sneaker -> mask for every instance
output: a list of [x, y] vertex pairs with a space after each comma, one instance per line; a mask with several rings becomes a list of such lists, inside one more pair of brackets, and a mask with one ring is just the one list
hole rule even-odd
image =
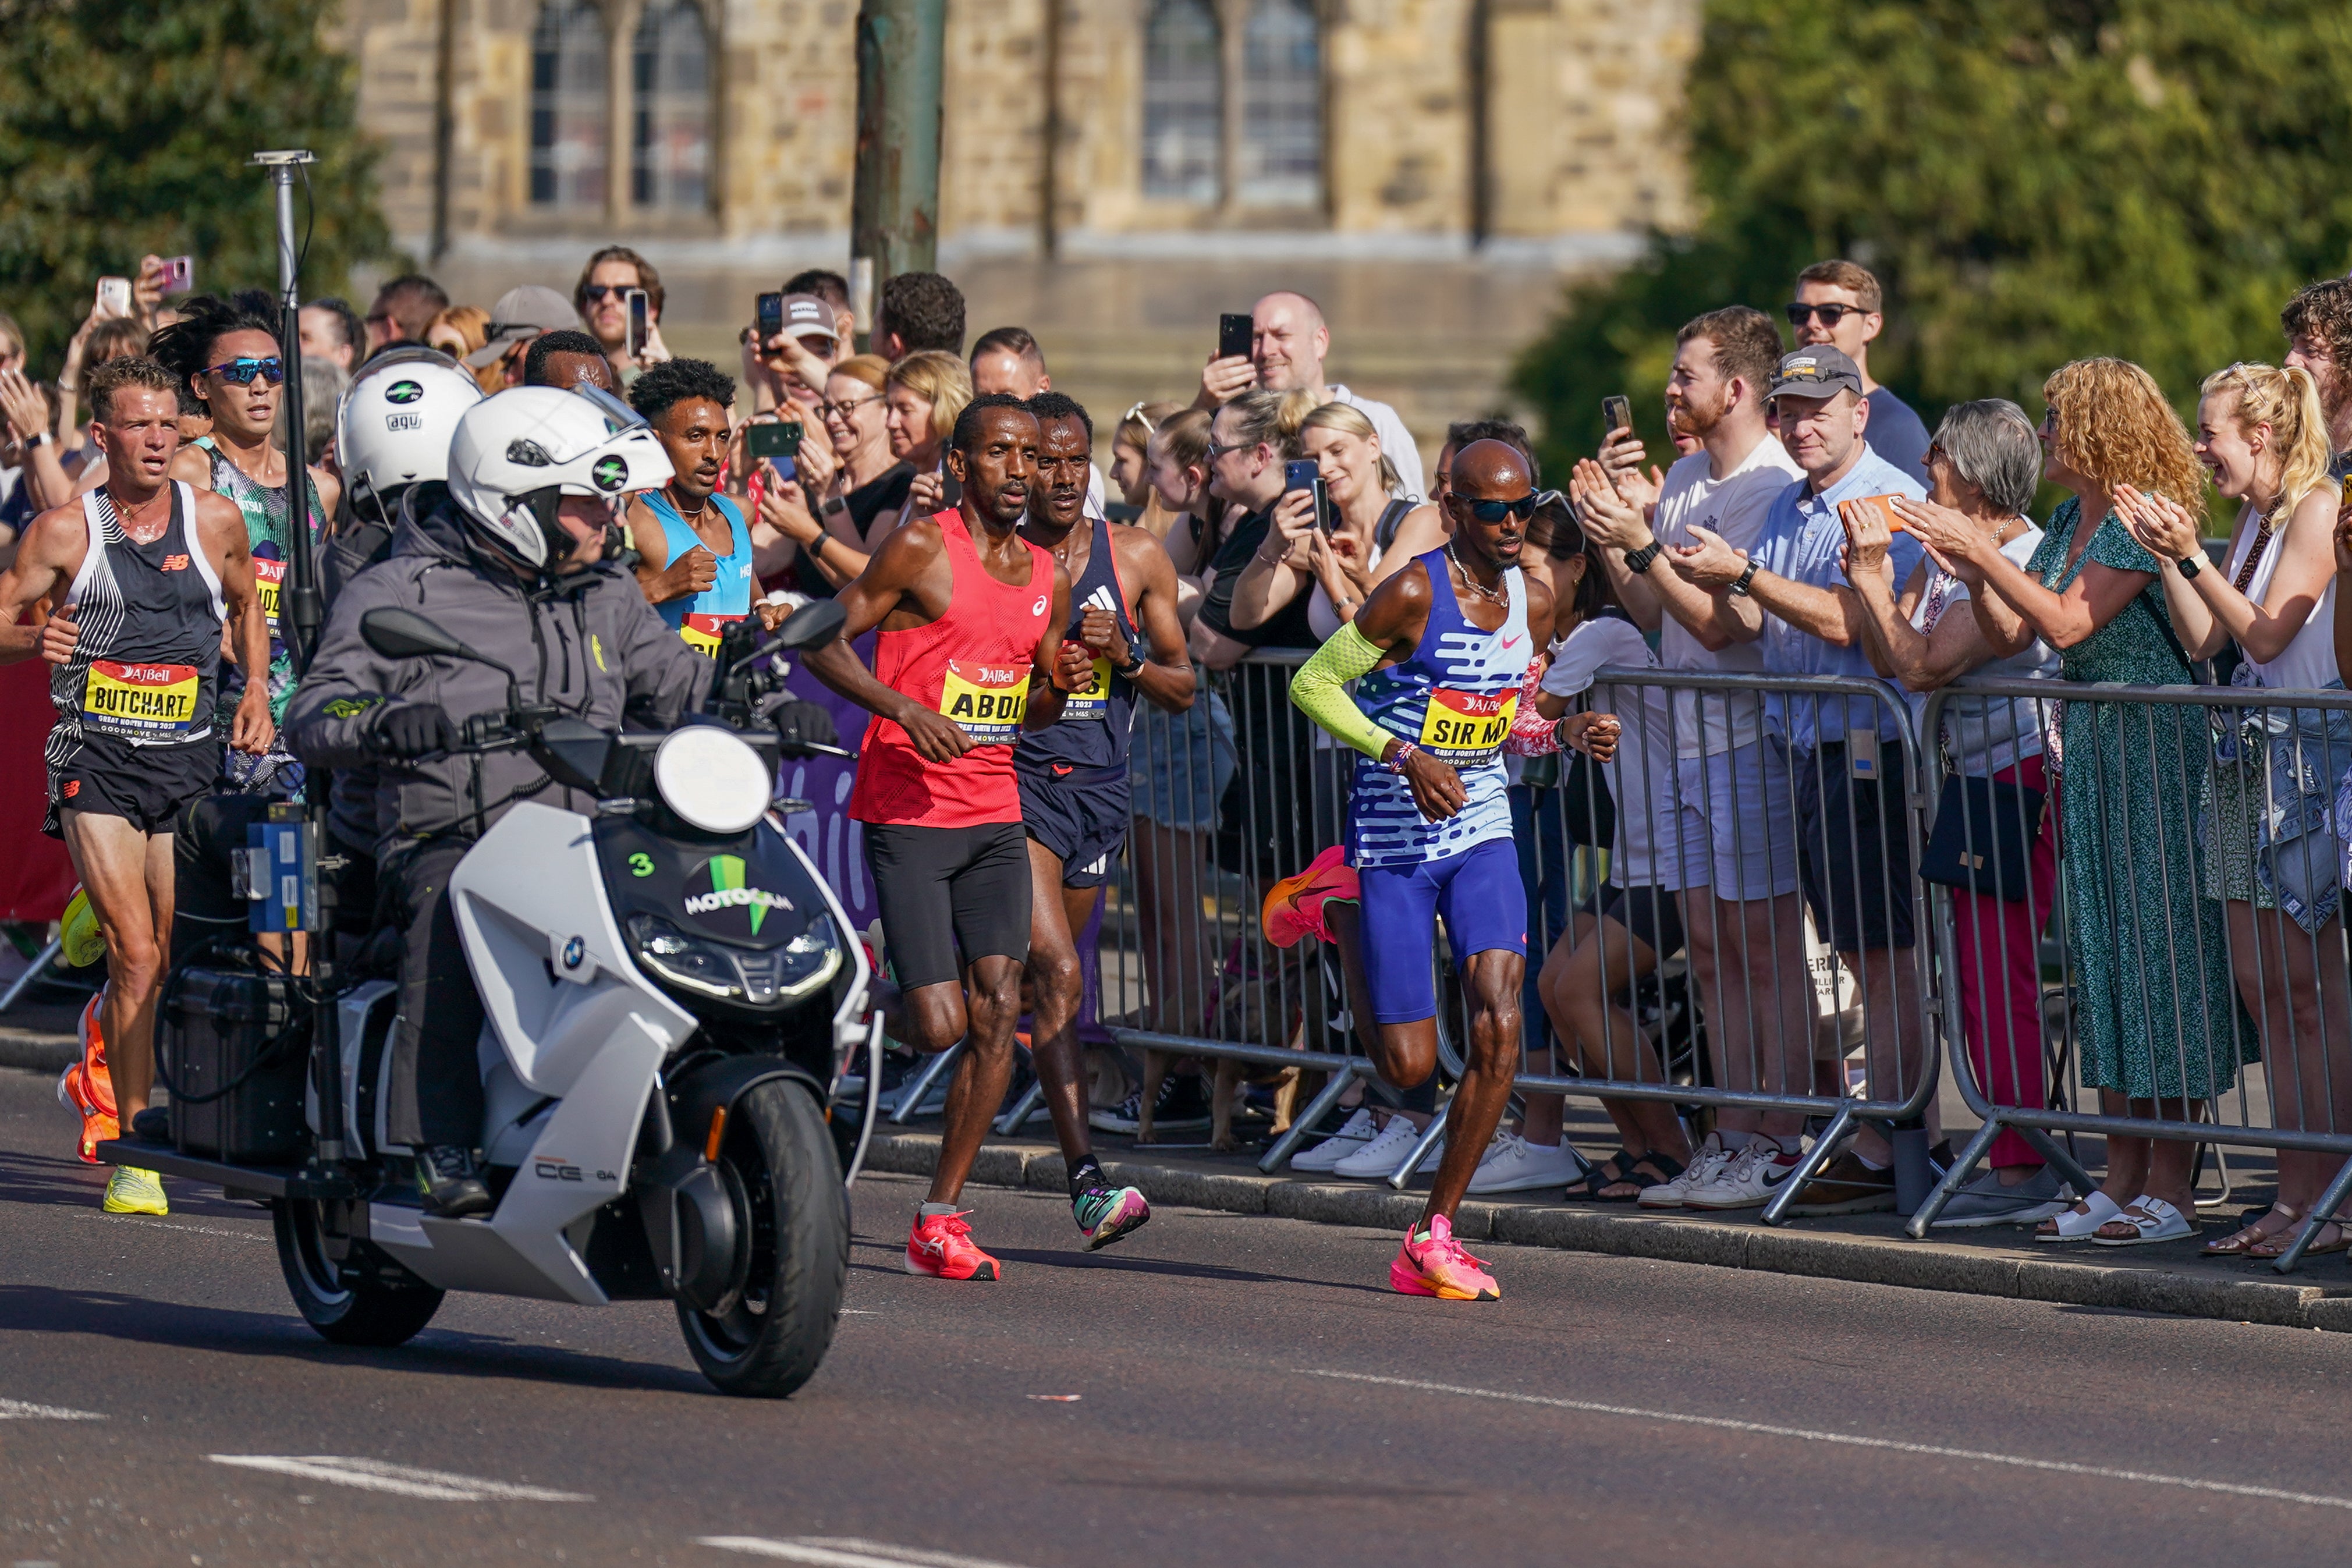
[[1792, 1216], [1822, 1216], [1893, 1211], [1896, 1205], [1895, 1180], [1892, 1167], [1874, 1171], [1850, 1150], [1836, 1156], [1800, 1190], [1788, 1212]]
[[950, 1279], [983, 1279], [993, 1282], [1001, 1279], [1001, 1266], [997, 1260], [970, 1241], [970, 1227], [963, 1217], [970, 1210], [950, 1215], [918, 1215], [912, 1226], [904, 1257], [907, 1272]]
[[169, 1213], [166, 1198], [159, 1178], [154, 1172], [128, 1167], [116, 1167], [110, 1178], [101, 1205], [104, 1213], [163, 1215]]
[[[1204, 1130], [1213, 1125], [1207, 1099], [1195, 1074], [1172, 1072], [1163, 1079], [1155, 1105], [1153, 1121], [1154, 1131]], [[1131, 1134], [1139, 1131], [1141, 1102], [1139, 1089], [1114, 1108], [1097, 1108], [1089, 1111], [1089, 1125], [1097, 1131]]]
[[437, 1218], [460, 1219], [488, 1213], [495, 1207], [495, 1201], [478, 1173], [472, 1150], [457, 1146], [427, 1146], [416, 1152], [416, 1183], [425, 1214]]
[[1293, 1155], [1289, 1163], [1291, 1171], [1316, 1173], [1331, 1172], [1341, 1160], [1362, 1150], [1373, 1138], [1378, 1131], [1369, 1110], [1360, 1106], [1355, 1109], [1337, 1131], [1318, 1143]]
[[1093, 1187], [1074, 1199], [1073, 1216], [1084, 1235], [1088, 1251], [1107, 1247], [1142, 1226], [1150, 1218], [1150, 1210], [1143, 1194], [1134, 1187]]
[[[1333, 1174], [1349, 1179], [1383, 1179], [1392, 1176], [1423, 1134], [1402, 1115], [1391, 1115], [1377, 1135], [1359, 1150], [1339, 1160], [1332, 1168]], [[1420, 1165], [1416, 1173], [1433, 1173], [1444, 1148], [1442, 1135]]]
[[171, 1111], [169, 1106], [152, 1106], [131, 1118], [131, 1130], [132, 1137], [143, 1142], [168, 1144], [173, 1142]]
[[1732, 1157], [1711, 1133], [1696, 1151], [1684, 1171], [1668, 1182], [1645, 1187], [1639, 1194], [1638, 1205], [1648, 1209], [1667, 1210], [1684, 1208], [1692, 1194], [1715, 1180]]
[[99, 963], [105, 955], [103, 932], [85, 889], [78, 888], [67, 905], [60, 921], [61, 955], [68, 967], [88, 968]]
[[1713, 1180], [1693, 1190], [1685, 1199], [1685, 1207], [1713, 1212], [1759, 1207], [1766, 1204], [1798, 1168], [1798, 1156], [1783, 1152], [1773, 1138], [1752, 1135], [1748, 1144], [1720, 1168]]
[[84, 1163], [97, 1164], [96, 1143], [119, 1137], [118, 1110], [106, 1060], [105, 1044], [99, 1021], [103, 991], [90, 999], [81, 1013], [78, 1026], [80, 1055], [61, 1073], [57, 1092], [61, 1106], [82, 1119], [78, 1152]]
[[1581, 1176], [1588, 1168], [1583, 1159], [1566, 1142], [1551, 1146], [1535, 1144], [1508, 1131], [1498, 1131], [1475, 1171], [1466, 1191], [1473, 1194], [1500, 1194], [1560, 1188]]
[[1969, 1229], [2001, 1225], [2030, 1225], [2055, 1215], [2070, 1207], [2068, 1190], [2053, 1169], [2045, 1165], [2035, 1176], [2013, 1187], [2001, 1187], [1997, 1171], [1990, 1170], [1955, 1194], [1932, 1224], [1931, 1229]]
[[1300, 873], [1279, 880], [1269, 889], [1262, 907], [1262, 927], [1268, 942], [1281, 949], [1293, 948], [1304, 936], [1312, 935], [1327, 942], [1332, 940], [1323, 911], [1327, 900], [1356, 901], [1361, 898], [1357, 872], [1346, 865], [1343, 847], [1335, 845], [1325, 849]]
[[1500, 1300], [1499, 1285], [1480, 1261], [1465, 1251], [1454, 1238], [1450, 1219], [1444, 1215], [1431, 1216], [1427, 1229], [1417, 1234], [1410, 1229], [1391, 1268], [1391, 1287], [1398, 1292], [1454, 1300], [1492, 1301]]

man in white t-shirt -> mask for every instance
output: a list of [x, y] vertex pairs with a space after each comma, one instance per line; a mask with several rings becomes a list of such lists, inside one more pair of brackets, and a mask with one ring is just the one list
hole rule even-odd
[[1375, 428], [1382, 454], [1390, 459], [1402, 481], [1404, 495], [1425, 497], [1423, 468], [1412, 437], [1392, 406], [1324, 381], [1324, 363], [1330, 348], [1329, 331], [1318, 302], [1303, 293], [1283, 289], [1262, 298], [1253, 310], [1253, 352], [1250, 357], [1211, 358], [1204, 368], [1195, 406], [1213, 411], [1239, 394], [1254, 387], [1280, 392], [1304, 389], [1316, 392], [1322, 401], [1346, 403], [1364, 413]]
[[[1719, 1086], [1801, 1093], [1811, 1089], [1811, 997], [1806, 985], [1784, 984], [1788, 956], [1804, 951], [1792, 799], [1785, 754], [1763, 737], [1762, 703], [1754, 693], [1675, 692], [1668, 719], [1677, 757], [1655, 804], [1654, 839], [1662, 884], [1678, 887], [1691, 967], [1698, 981]], [[1764, 399], [1782, 351], [1778, 331], [1761, 311], [1737, 306], [1698, 316], [1682, 329], [1665, 396], [1670, 427], [1702, 443], [1670, 468], [1648, 521], [1633, 443], [1612, 438], [1609, 468], [1580, 462], [1572, 489], [1586, 533], [1598, 543], [1621, 602], [1638, 626], [1658, 632], [1660, 662], [1668, 672], [1760, 674], [1765, 668], [1755, 628], [1727, 610], [1725, 590], [1698, 587], [1675, 572], [1670, 557], [1716, 541], [1744, 552], [1759, 543], [1772, 501], [1803, 473], [1765, 426]], [[1688, 1195], [1709, 1183], [1765, 1124], [1763, 1112], [1727, 1108], [1683, 1175], [1643, 1193], [1645, 1207], [1683, 1207]], [[1620, 703], [1629, 743], [1640, 743], [1641, 727]]]

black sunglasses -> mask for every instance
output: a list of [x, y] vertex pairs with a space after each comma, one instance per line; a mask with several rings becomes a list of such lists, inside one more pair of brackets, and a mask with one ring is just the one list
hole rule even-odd
[[1811, 317], [1818, 316], [1824, 325], [1833, 330], [1846, 315], [1866, 313], [1861, 306], [1834, 303], [1809, 304], [1792, 301], [1785, 307], [1786, 317], [1792, 325], [1804, 326]]
[[1514, 500], [1478, 500], [1454, 493], [1448, 499], [1465, 507], [1476, 521], [1489, 524], [1499, 523], [1508, 517], [1524, 521], [1532, 517], [1542, 499], [1533, 491]]
[[583, 286], [581, 292], [584, 300], [600, 301], [611, 295], [625, 295], [633, 286], [590, 284]]
[[282, 384], [285, 374], [284, 363], [278, 355], [264, 358], [243, 357], [207, 368], [205, 374], [218, 375], [225, 381], [238, 385], [249, 385], [257, 374], [272, 385]]

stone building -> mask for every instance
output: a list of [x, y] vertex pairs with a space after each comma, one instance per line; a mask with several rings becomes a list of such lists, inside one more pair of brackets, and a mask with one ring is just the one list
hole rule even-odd
[[[1318, 291], [1335, 321], [1337, 369], [1396, 393], [1418, 426], [1495, 405], [1503, 360], [1554, 304], [1560, 273], [1622, 260], [1648, 228], [1682, 223], [1687, 199], [1674, 133], [1682, 67], [1695, 45], [1698, 0], [950, 0], [948, 9], [940, 216], [943, 267], [965, 281], [979, 331], [1018, 310], [1097, 396], [1196, 370], [1206, 322], [1276, 284]], [[854, 0], [352, 0], [341, 41], [359, 62], [362, 121], [383, 142], [386, 214], [401, 244], [475, 294], [529, 275], [565, 287], [589, 245], [616, 237], [638, 245], [680, 283], [670, 310], [673, 340], [748, 318], [750, 295], [789, 267], [845, 259], [855, 147]]]

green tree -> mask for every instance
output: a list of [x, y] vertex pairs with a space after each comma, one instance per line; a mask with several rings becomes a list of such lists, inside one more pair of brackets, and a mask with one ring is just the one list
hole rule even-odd
[[1918, 407], [1932, 427], [1943, 405], [1970, 397], [2009, 395], [2037, 415], [2046, 373], [2074, 356], [2112, 353], [2141, 362], [2185, 408], [2202, 375], [2238, 358], [2279, 359], [2278, 310], [2294, 289], [2352, 260], [2352, 12], [2317, 0], [1706, 0], [1701, 47], [1687, 81], [1691, 173], [1705, 214], [1693, 234], [1655, 237], [1643, 261], [1616, 278], [1571, 290], [1555, 324], [1522, 354], [1513, 385], [1545, 416], [1548, 465], [1590, 451], [1600, 437], [1599, 398], [1627, 392], [1654, 447], [1664, 427], [1659, 400], [1677, 325], [1705, 310], [1741, 301], [1779, 314], [1798, 268], [1842, 255], [1869, 265], [1887, 288], [1887, 330], [1871, 352], [1872, 373]]
[[332, 0], [0, 0], [0, 305], [26, 328], [35, 366], [50, 374], [68, 338], [88, 312], [98, 276], [132, 274], [142, 253], [193, 255], [199, 290], [277, 286], [274, 198], [266, 173], [246, 163], [256, 150], [306, 146], [316, 153], [309, 209], [297, 193], [297, 221], [314, 224], [302, 278], [306, 296], [340, 292], [353, 261], [386, 254], [390, 242], [375, 201], [375, 152], [356, 128], [352, 63], [321, 41]]

